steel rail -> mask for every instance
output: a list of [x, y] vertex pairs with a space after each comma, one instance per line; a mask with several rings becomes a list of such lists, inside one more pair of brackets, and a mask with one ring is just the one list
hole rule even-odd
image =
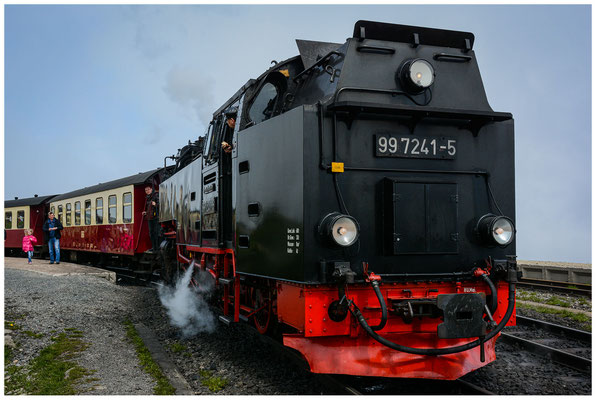
[[591, 332], [580, 330], [535, 319], [518, 315], [516, 317], [517, 325], [528, 326], [534, 326], [539, 328], [543, 330], [563, 335], [568, 338], [576, 339], [586, 343], [591, 344], [592, 340], [592, 336]]
[[571, 293], [591, 297], [592, 290], [591, 289], [591, 285], [574, 283], [570, 282], [552, 281], [547, 280], [523, 278], [518, 281], [518, 286], [534, 288], [539, 289], [547, 289], [567, 293]]
[[491, 395], [495, 395], [497, 394], [488, 390], [471, 383], [466, 381], [461, 378], [460, 378], [455, 381], [462, 387], [462, 388], [464, 392], [461, 394], [468, 394]]
[[501, 333], [502, 340], [511, 344], [517, 345], [525, 350], [535, 354], [546, 356], [550, 358], [553, 362], [558, 363], [582, 372], [590, 373], [591, 369], [591, 360], [544, 345], [506, 333]]

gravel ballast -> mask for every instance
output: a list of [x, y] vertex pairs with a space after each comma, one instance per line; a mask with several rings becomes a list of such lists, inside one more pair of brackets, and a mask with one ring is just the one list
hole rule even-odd
[[[255, 335], [247, 333], [245, 326], [217, 324], [215, 333], [201, 333], [189, 338], [182, 338], [180, 330], [170, 326], [169, 320], [160, 302], [155, 288], [116, 285], [96, 276], [75, 275], [65, 276], [50, 276], [28, 271], [6, 268], [5, 273], [5, 306], [6, 320], [14, 321], [19, 327], [18, 331], [8, 331], [10, 338], [18, 344], [13, 362], [17, 366], [26, 365], [51, 343], [50, 338], [69, 328], [83, 331], [83, 340], [91, 345], [74, 360], [81, 366], [93, 372], [90, 377], [98, 380], [80, 385], [80, 394], [121, 395], [138, 395], [153, 394], [154, 382], [140, 367], [134, 348], [126, 339], [124, 321], [140, 322], [152, 330], [180, 373], [184, 376], [195, 394], [247, 395], [260, 394], [322, 394], [326, 392], [314, 375], [291, 364], [283, 357], [273, 352], [270, 345], [263, 342]], [[24, 331], [44, 335], [40, 338], [29, 337]], [[216, 379], [221, 386], [210, 385]]]
[[[241, 324], [228, 326], [218, 322], [214, 333], [201, 333], [185, 338], [179, 329], [172, 327], [155, 288], [116, 285], [94, 275], [49, 276], [28, 271], [5, 269], [5, 320], [14, 321], [20, 328], [11, 332], [5, 342], [14, 341], [17, 345], [12, 362], [16, 365], [26, 365], [45, 347], [51, 343], [50, 338], [68, 329], [76, 329], [83, 332], [83, 340], [91, 345], [77, 357], [76, 362], [93, 373], [90, 377], [98, 380], [80, 385], [80, 394], [123, 395], [129, 394], [138, 395], [152, 394], [155, 383], [140, 367], [134, 348], [126, 338], [124, 322], [141, 323], [152, 331], [176, 368], [187, 381], [193, 393], [199, 395], [300, 395], [332, 394], [315, 376], [293, 364]], [[590, 394], [591, 381], [575, 371], [560, 367], [499, 340], [497, 344], [497, 361], [480, 370], [467, 375], [464, 379], [500, 394]], [[24, 330], [43, 335], [39, 338], [24, 335]]]
[[[14, 356], [10, 363], [17, 366], [25, 366], [38, 356], [41, 350], [52, 343], [51, 338], [63, 332], [75, 330], [82, 331], [82, 340], [89, 344], [89, 348], [78, 354], [74, 361], [93, 373], [88, 378], [97, 379], [89, 382], [83, 381], [79, 388], [80, 393], [89, 394], [114, 395], [134, 395], [153, 394], [154, 381], [141, 369], [135, 350], [126, 337], [124, 322], [127, 318], [132, 319], [143, 306], [145, 297], [151, 297], [153, 290], [141, 287], [121, 287], [95, 276], [76, 275], [66, 276], [50, 276], [32, 272], [6, 268], [5, 273], [5, 321], [14, 321], [15, 330], [5, 329], [5, 334], [18, 345], [13, 351]], [[24, 333], [29, 331], [41, 337], [34, 337]]]

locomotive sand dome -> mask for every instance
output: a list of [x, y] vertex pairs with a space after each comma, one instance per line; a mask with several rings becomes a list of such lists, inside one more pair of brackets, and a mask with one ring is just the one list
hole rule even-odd
[[[445, 379], [457, 378], [494, 360], [496, 339], [504, 325], [514, 325], [515, 283], [518, 277], [515, 256], [514, 143], [512, 114], [493, 111], [488, 104], [473, 49], [474, 37], [472, 33], [361, 21], [355, 24], [353, 37], [341, 44], [297, 40], [300, 55], [276, 64], [256, 80], [250, 80], [215, 113], [204, 139], [182, 149], [179, 157], [194, 150], [195, 156], [179, 158], [175, 174], [160, 185], [161, 220], [169, 240], [164, 249], [170, 257], [169, 269], [186, 268], [193, 260], [216, 279], [222, 321], [227, 322], [252, 321], [260, 331], [281, 334], [284, 344], [301, 352], [314, 372], [323, 373]], [[230, 154], [222, 150], [223, 141], [234, 144]], [[236, 125], [225, 123], [230, 116], [235, 116]]]

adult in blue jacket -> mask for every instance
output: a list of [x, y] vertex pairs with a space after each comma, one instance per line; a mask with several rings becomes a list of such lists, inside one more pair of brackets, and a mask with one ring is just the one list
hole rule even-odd
[[55, 218], [54, 213], [50, 212], [48, 215], [49, 218], [45, 222], [43, 226], [44, 235], [48, 245], [50, 256], [50, 264], [54, 264], [54, 259], [57, 265], [60, 263], [60, 245], [59, 240], [61, 236], [60, 231], [64, 228], [59, 219]]

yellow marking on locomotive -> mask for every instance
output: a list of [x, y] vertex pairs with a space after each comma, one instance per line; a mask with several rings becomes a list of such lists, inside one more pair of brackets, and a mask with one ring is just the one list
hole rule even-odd
[[331, 171], [335, 173], [343, 173], [344, 171], [344, 163], [338, 162], [332, 162], [331, 167]]
[[289, 77], [289, 70], [287, 69], [283, 69], [285, 70], [280, 70], [278, 71], [286, 77]]

